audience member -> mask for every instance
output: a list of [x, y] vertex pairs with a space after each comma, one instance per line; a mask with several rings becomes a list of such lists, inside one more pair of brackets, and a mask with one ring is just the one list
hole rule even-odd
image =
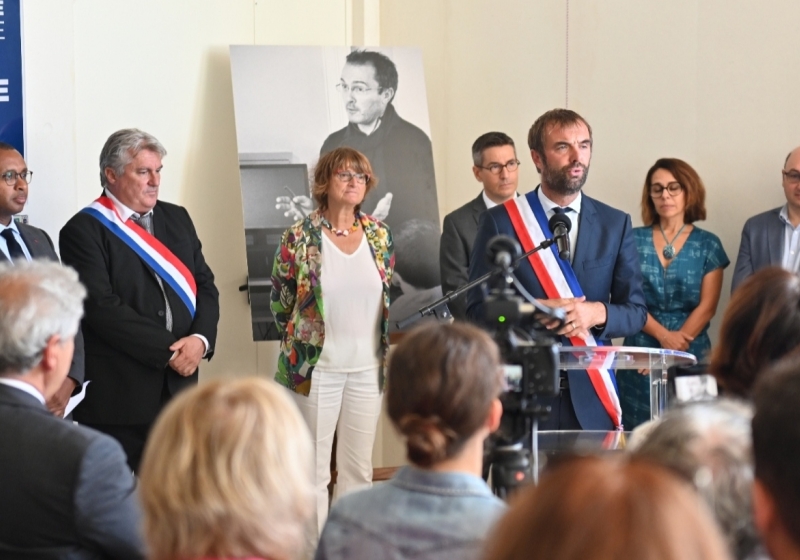
[[[641, 213], [644, 226], [633, 229], [643, 277], [643, 285], [648, 311], [647, 320], [641, 332], [625, 338], [624, 346], [660, 348], [689, 352], [704, 362], [711, 345], [707, 330], [717, 310], [723, 279], [723, 271], [730, 262], [718, 237], [694, 224], [706, 218], [705, 187], [697, 172], [686, 162], [673, 158], [660, 158], [648, 171], [641, 194]], [[650, 404], [650, 377], [635, 370], [617, 370], [617, 380], [625, 428], [631, 429], [651, 418]]]
[[786, 201], [783, 206], [769, 210], [748, 219], [743, 228], [739, 250], [735, 266], [731, 287], [733, 293], [742, 282], [756, 271], [769, 266], [781, 266], [791, 271], [797, 271], [800, 264], [800, 234], [800, 179], [800, 146], [791, 151], [786, 158], [782, 171], [782, 185]]
[[[45, 231], [26, 223], [17, 223], [13, 217], [23, 211], [28, 199], [30, 185], [33, 175], [19, 151], [9, 144], [0, 142], [0, 206], [0, 262], [13, 262], [20, 259], [28, 261], [36, 259], [58, 260], [52, 240]], [[62, 386], [47, 402], [48, 409], [57, 416], [63, 416], [70, 397], [84, 381], [84, 347], [82, 334], [79, 330], [75, 338], [75, 349], [69, 373]]]
[[793, 356], [782, 361], [772, 369], [763, 373], [755, 385], [754, 398], [755, 413], [752, 424], [755, 473], [753, 500], [755, 523], [773, 560], [795, 560], [800, 558], [800, 458], [800, 362], [800, 358]]
[[739, 560], [759, 558], [763, 557], [752, 515], [752, 500], [753, 464], [750, 422], [752, 418], [752, 408], [741, 401], [724, 400], [694, 404], [671, 410], [655, 426], [634, 451], [634, 456], [654, 461], [673, 470], [694, 485], [713, 513], [726, 539], [733, 556]]
[[733, 294], [724, 314], [719, 334], [719, 341], [712, 351], [710, 369], [725, 395], [749, 399], [756, 377], [763, 369], [784, 356], [800, 348], [800, 279], [796, 274], [777, 267], [768, 267], [757, 272], [745, 281]]
[[[467, 284], [469, 277], [470, 258], [474, 244], [480, 214], [487, 209], [503, 203], [516, 195], [518, 184], [518, 170], [520, 163], [517, 156], [513, 139], [502, 132], [488, 132], [478, 137], [472, 145], [472, 171], [476, 179], [483, 187], [479, 195], [474, 199], [444, 217], [439, 251], [442, 291], [447, 293]], [[462, 294], [448, 304], [454, 318], [458, 320], [466, 320], [466, 294]]]
[[152, 424], [165, 403], [180, 391], [197, 384], [200, 361], [213, 357], [219, 316], [219, 296], [211, 269], [206, 263], [193, 222], [185, 208], [159, 200], [162, 166], [166, 150], [154, 136], [137, 129], [123, 129], [112, 134], [102, 148], [99, 160], [100, 182], [104, 189], [99, 198], [73, 216], [61, 230], [59, 241], [63, 262], [75, 268], [88, 291], [82, 328], [86, 349], [85, 372], [91, 383], [87, 388], [85, 399], [75, 411], [75, 420], [117, 438], [125, 449], [131, 469], [138, 472], [143, 447]]
[[525, 490], [498, 524], [490, 538], [485, 558], [489, 560], [614, 560], [625, 559], [648, 560], [724, 560], [730, 558], [722, 537], [709, 511], [689, 486], [661, 467], [644, 461], [628, 461], [590, 456], [570, 460], [545, 473], [539, 485]]
[[281, 387], [267, 380], [251, 378], [231, 381], [213, 381], [183, 393], [168, 406], [157, 421], [145, 450], [141, 472], [141, 497], [144, 513], [144, 530], [151, 560], [187, 560], [205, 558], [253, 558], [279, 560], [303, 557], [313, 508], [312, 449], [309, 433], [299, 412]]
[[69, 369], [86, 291], [75, 272], [54, 262], [18, 262], [14, 266], [0, 263], [0, 478], [3, 482], [0, 504], [0, 557], [18, 559], [94, 559], [98, 558], [137, 559], [144, 557], [144, 548], [138, 533], [140, 514], [136, 497], [135, 480], [127, 466], [122, 448], [114, 439], [91, 429], [61, 420], [50, 413], [45, 404], [62, 385]]
[[402, 468], [392, 480], [375, 488], [346, 496], [333, 507], [315, 556], [319, 560], [362, 559], [384, 558], [468, 559], [477, 557], [488, 529], [504, 511], [505, 505], [494, 496], [481, 477], [484, 438], [498, 427], [502, 411], [498, 395], [503, 387], [497, 347], [487, 334], [464, 322], [448, 325], [428, 324], [411, 331], [391, 354], [387, 390], [387, 409], [394, 426], [405, 438], [410, 466]]

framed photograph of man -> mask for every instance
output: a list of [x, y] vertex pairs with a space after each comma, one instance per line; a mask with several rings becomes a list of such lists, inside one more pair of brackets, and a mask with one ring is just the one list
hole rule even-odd
[[290, 166], [304, 166], [311, 171], [320, 155], [340, 146], [355, 148], [368, 157], [379, 184], [365, 199], [362, 210], [385, 222], [392, 230], [396, 255], [390, 318], [393, 325], [441, 296], [438, 251], [440, 228], [424, 73], [419, 48], [234, 46], [230, 47], [235, 116], [248, 255], [248, 267], [254, 340], [277, 339], [268, 308], [263, 308], [265, 291], [268, 299], [269, 278], [274, 250], [266, 239], [275, 239], [273, 232], [284, 229], [314, 209], [307, 180], [301, 185], [295, 176], [282, 176]]

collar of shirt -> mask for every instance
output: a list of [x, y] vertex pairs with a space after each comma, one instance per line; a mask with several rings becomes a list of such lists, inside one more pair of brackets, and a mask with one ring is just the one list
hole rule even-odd
[[37, 399], [42, 405], [45, 405], [45, 398], [37, 389], [30, 384], [19, 380], [0, 377], [0, 384], [6, 385], [18, 389], [31, 395]]
[[[32, 259], [32, 258], [28, 249], [22, 237], [16, 222], [12, 217], [10, 224], [7, 226], [0, 224], [0, 233], [7, 229], [9, 229], [15, 232], [15, 238], [21, 247], [28, 261]], [[10, 255], [8, 249], [6, 240], [0, 235], [0, 250], [10, 261]]]
[[[553, 216], [555, 208], [560, 206], [546, 197], [541, 186], [538, 186], [537, 193], [540, 201], [544, 209], [548, 219]], [[575, 214], [575, 216], [580, 215], [582, 200], [582, 192], [579, 192], [577, 197], [567, 206], [574, 211], [567, 215]], [[573, 219], [573, 226], [577, 220]]]
[[[115, 197], [108, 189], [104, 189], [105, 194], [113, 203], [123, 222], [126, 222], [129, 218], [138, 219], [142, 216], [126, 206]], [[152, 214], [152, 209], [144, 215]]]
[[[487, 195], [485, 191], [483, 189], [482, 194], [483, 200], [485, 204], [487, 209], [493, 208], [494, 207], [499, 205], [495, 202], [490, 199]], [[515, 197], [519, 196], [519, 193], [515, 193]]]
[[782, 267], [793, 272], [800, 270], [800, 225], [796, 229], [789, 220], [788, 211], [788, 205], [785, 204], [780, 210], [779, 217], [784, 225], [784, 238], [782, 260]]

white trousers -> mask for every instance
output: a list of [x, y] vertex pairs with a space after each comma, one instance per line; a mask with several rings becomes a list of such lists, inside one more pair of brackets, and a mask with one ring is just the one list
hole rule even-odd
[[382, 400], [378, 384], [378, 368], [352, 373], [327, 372], [314, 368], [309, 397], [291, 393], [310, 430], [315, 449], [316, 515], [317, 528], [320, 535], [328, 514], [328, 485], [330, 481], [330, 466], [334, 432], [338, 430], [336, 466], [338, 472], [333, 501], [354, 490], [372, 486], [372, 453]]

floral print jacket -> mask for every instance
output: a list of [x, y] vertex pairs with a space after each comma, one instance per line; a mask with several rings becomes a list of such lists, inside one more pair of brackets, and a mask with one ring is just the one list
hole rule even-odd
[[[322, 231], [321, 214], [317, 210], [285, 231], [276, 254], [272, 274], [271, 310], [282, 335], [277, 371], [275, 378], [277, 382], [300, 394], [309, 395], [313, 369], [322, 351], [325, 336], [323, 300], [320, 281], [321, 265]], [[364, 231], [383, 284], [383, 318], [381, 332], [381, 343], [383, 354], [383, 365], [380, 378], [382, 386], [389, 343], [389, 313], [390, 297], [389, 293], [395, 258], [391, 234], [388, 227], [370, 216], [360, 212], [358, 218]]]

